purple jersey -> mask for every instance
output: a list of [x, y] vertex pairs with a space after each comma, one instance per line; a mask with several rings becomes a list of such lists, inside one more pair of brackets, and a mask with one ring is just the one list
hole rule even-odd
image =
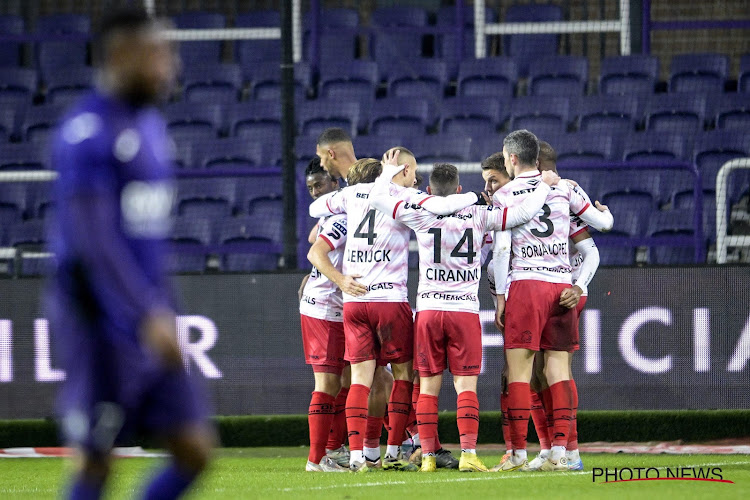
[[114, 331], [133, 336], [137, 325], [150, 307], [169, 304], [171, 295], [165, 276], [165, 239], [169, 233], [174, 191], [166, 125], [158, 111], [152, 108], [135, 108], [109, 97], [94, 93], [83, 99], [65, 118], [54, 138], [52, 146], [52, 165], [59, 175], [55, 188], [57, 210], [50, 240], [59, 264], [55, 282], [57, 293], [70, 297], [85, 294], [89, 299], [90, 312], [112, 326]]

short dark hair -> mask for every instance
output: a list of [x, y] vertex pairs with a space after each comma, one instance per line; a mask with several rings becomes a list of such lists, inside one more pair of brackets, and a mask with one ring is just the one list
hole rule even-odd
[[149, 15], [144, 8], [136, 6], [130, 6], [116, 9], [108, 13], [103, 17], [98, 34], [95, 39], [96, 50], [95, 51], [95, 56], [99, 61], [103, 61], [106, 57], [107, 45], [110, 38], [115, 34], [119, 32], [131, 32], [151, 26], [155, 23], [155, 19]]
[[332, 127], [326, 129], [318, 136], [317, 145], [322, 146], [328, 144], [333, 144], [341, 142], [352, 142], [351, 136], [344, 129], [337, 127]]
[[481, 162], [481, 168], [483, 171], [488, 170], [495, 170], [501, 173], [507, 177], [510, 177], [507, 172], [505, 167], [504, 158], [502, 152], [498, 152], [493, 154], [486, 158]]
[[403, 153], [404, 154], [408, 155], [414, 158], [416, 158], [416, 157], [413, 152], [406, 148], [402, 146], [397, 146], [390, 149], [392, 149], [397, 150], [399, 155]]
[[328, 173], [321, 165], [320, 157], [316, 157], [312, 158], [309, 163], [305, 170], [305, 177], [318, 174], [323, 174], [328, 175]]
[[364, 158], [355, 162], [347, 174], [347, 182], [349, 186], [361, 183], [370, 183], [375, 181], [382, 172], [382, 166], [380, 161], [373, 158]]
[[455, 194], [459, 183], [459, 175], [457, 167], [451, 164], [445, 163], [435, 163], [429, 179], [430, 187], [433, 193], [438, 196], [447, 196], [451, 194]]
[[[548, 142], [540, 140], [539, 143], [539, 153], [538, 158], [540, 170], [552, 170], [556, 172], [557, 153]], [[544, 163], [551, 164], [549, 168], [544, 168], [547, 166], [542, 164]]]
[[521, 129], [512, 132], [504, 138], [503, 144], [508, 154], [516, 154], [521, 164], [529, 166], [535, 166], [539, 152], [539, 145], [537, 137], [531, 132], [525, 129]]

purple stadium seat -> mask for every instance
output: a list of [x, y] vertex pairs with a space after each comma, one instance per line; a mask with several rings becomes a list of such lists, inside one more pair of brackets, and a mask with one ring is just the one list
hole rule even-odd
[[252, 231], [253, 237], [266, 239], [270, 242], [280, 244], [283, 242], [283, 206], [282, 199], [278, 198], [259, 198], [251, 201], [250, 208], [249, 219], [255, 223]]
[[16, 248], [31, 250], [41, 250], [45, 243], [45, 222], [40, 220], [29, 220], [13, 226], [9, 229], [8, 241], [10, 245]]
[[[703, 193], [703, 233], [706, 240], [712, 242], [716, 242], [716, 196], [712, 193]], [[682, 211], [686, 218], [692, 220], [691, 217], [694, 212], [695, 202], [694, 192], [690, 192], [683, 192], [675, 194], [672, 204], [675, 211]], [[729, 204], [724, 212], [727, 219], [730, 213]]]
[[335, 100], [320, 100], [299, 103], [295, 111], [297, 115], [299, 134], [304, 135], [313, 136], [317, 137], [324, 129], [331, 127], [340, 127], [348, 131], [352, 137], [356, 137], [360, 113], [360, 105], [356, 102], [343, 102]]
[[27, 212], [26, 216], [30, 218], [45, 219], [51, 212], [54, 209], [55, 199], [52, 192], [52, 187], [51, 183], [29, 183], [27, 186]]
[[280, 137], [281, 123], [281, 108], [276, 102], [270, 101], [257, 101], [242, 103], [231, 107], [226, 111], [229, 135], [247, 138], [264, 136], [269, 137], [275, 136]]
[[186, 66], [183, 76], [185, 100], [189, 102], [213, 104], [220, 103], [233, 104], [239, 101], [243, 84], [241, 71], [238, 65], [231, 64], [215, 64], [207, 65]]
[[176, 168], [195, 168], [195, 163], [193, 157], [193, 145], [190, 139], [179, 141], [173, 137], [175, 143], [175, 147], [173, 153], [173, 158]]
[[616, 95], [645, 94], [653, 93], [658, 78], [659, 62], [656, 57], [643, 55], [631, 55], [627, 56], [618, 56], [606, 58], [602, 61], [599, 84], [599, 90], [601, 94]]
[[706, 116], [707, 103], [705, 94], [682, 94], [653, 95], [647, 104], [645, 113], [646, 127], [649, 131], [662, 132], [669, 132], [681, 134], [693, 134], [703, 129]]
[[419, 163], [451, 162], [465, 162], [470, 160], [471, 156], [471, 138], [467, 136], [460, 136], [452, 134], [437, 134], [411, 138], [411, 140], [406, 139], [407, 143], [411, 143], [413, 146], [405, 145], [414, 152]]
[[746, 131], [750, 126], [750, 95], [743, 93], [725, 94], [721, 96], [716, 111], [716, 127], [720, 129], [727, 129], [741, 131]]
[[479, 60], [469, 59], [461, 61], [458, 74], [458, 88], [457, 95], [462, 96], [489, 96], [509, 98], [513, 96], [518, 74], [516, 63], [509, 57], [491, 57]]
[[67, 100], [80, 98], [80, 96], [90, 91], [94, 85], [94, 69], [89, 66], [80, 66], [78, 67], [69, 67], [57, 72], [51, 73], [47, 76], [47, 101], [54, 104], [60, 104]]
[[724, 83], [728, 75], [729, 61], [727, 56], [719, 54], [704, 53], [702, 54], [684, 54], [674, 56], [671, 61], [669, 87], [670, 92], [724, 92]]
[[[323, 9], [319, 18], [320, 27], [319, 40], [320, 60], [324, 67], [328, 64], [334, 64], [339, 61], [352, 61], [356, 54], [357, 42], [356, 29], [359, 24], [359, 15], [356, 9], [342, 8], [333, 8], [331, 9]], [[306, 60], [311, 60], [311, 51], [309, 26], [306, 26], [304, 36], [305, 56]]]
[[31, 143], [26, 143], [18, 144], [11, 143], [0, 146], [0, 170], [41, 170], [47, 168], [48, 160], [46, 151], [37, 144]]
[[425, 10], [415, 7], [410, 7], [396, 6], [394, 7], [384, 7], [375, 9], [372, 14], [371, 21], [374, 26], [408, 26], [420, 27], [428, 25], [428, 16]]
[[[475, 57], [474, 36], [474, 8], [470, 5], [464, 5], [463, 53], [459, 56], [457, 53], [457, 38], [455, 34], [455, 30], [448, 32], [439, 35], [436, 41], [436, 48], [440, 57], [446, 62], [449, 76], [452, 80], [456, 76], [459, 64], [466, 59], [472, 59]], [[437, 17], [437, 26], [447, 28], [456, 26], [456, 6], [443, 6], [438, 10]], [[491, 7], [485, 7], [485, 20], [488, 24], [497, 22], [497, 14]]]
[[424, 59], [414, 59], [394, 67], [387, 77], [388, 93], [390, 97], [418, 97], [433, 96], [442, 97], [447, 83], [447, 68], [442, 60]]
[[559, 131], [559, 133], [565, 132], [569, 118], [569, 101], [567, 97], [544, 96], [528, 96], [516, 98], [511, 101], [511, 117], [510, 130], [514, 130], [526, 128], [534, 132], [534, 128], [540, 129], [549, 127]]
[[16, 102], [24, 106], [32, 104], [33, 97], [37, 90], [38, 80], [36, 70], [24, 68], [7, 67], [0, 70], [0, 98], [1, 102]]
[[[562, 136], [557, 144], [550, 143], [555, 150], [558, 156], [558, 163], [570, 162], [571, 163], [611, 161], [618, 158], [619, 149], [614, 137], [612, 135], [605, 133], [595, 135], [588, 132], [583, 132], [579, 133], [573, 133]], [[543, 136], [541, 139], [545, 140]]]
[[28, 107], [25, 111], [20, 128], [20, 134], [23, 139], [30, 142], [43, 143], [48, 139], [50, 133], [59, 122], [66, 108], [64, 106], [51, 104], [51, 105], [36, 106]]
[[503, 140], [506, 134], [504, 133], [494, 133], [496, 134], [476, 136], [472, 137], [472, 142], [470, 156], [470, 161], [481, 161], [493, 154], [502, 151], [503, 144]]
[[695, 163], [702, 175], [703, 189], [709, 191], [716, 191], [716, 177], [722, 165], [732, 159], [746, 157], [750, 154], [750, 141], [745, 130], [735, 130], [716, 130], [704, 132], [697, 137], [693, 149]]
[[241, 213], [249, 213], [254, 202], [261, 199], [281, 199], [283, 195], [281, 179], [280, 174], [276, 175], [268, 175], [248, 177], [239, 179], [236, 185], [238, 205]]
[[27, 185], [24, 183], [7, 183], [0, 192], [0, 222], [4, 228], [22, 221], [27, 211]]
[[16, 119], [16, 110], [12, 108], [8, 107], [9, 108], [0, 108], [0, 138], [5, 141], [7, 141], [15, 134], [16, 126], [15, 127]]
[[[177, 183], [177, 200], [176, 207], [179, 214], [183, 216], [186, 209], [201, 217], [207, 217], [196, 212], [213, 210], [222, 215], [231, 215], [234, 209], [236, 200], [236, 186], [231, 178], [198, 178], [196, 179], [179, 179]], [[206, 208], [192, 208], [201, 205], [205, 207], [212, 207], [212, 209]]]
[[502, 101], [496, 98], [484, 97], [458, 97], [450, 99], [444, 99], [440, 104], [440, 130], [445, 133], [452, 133], [458, 135], [467, 135], [472, 137], [480, 135], [489, 135], [495, 132], [498, 127], [508, 119], [509, 115], [508, 109], [509, 100]]
[[319, 96], [325, 99], [343, 101], [354, 101], [360, 104], [360, 112], [358, 127], [361, 131], [366, 127], [374, 102], [378, 81], [377, 65], [371, 61], [352, 60], [341, 64], [327, 64], [322, 67], [319, 86]]
[[[281, 75], [278, 61], [266, 61], [257, 63], [251, 68], [243, 68], [243, 72], [247, 81], [251, 84], [253, 98], [259, 100], [272, 100], [279, 101], [281, 94]], [[295, 99], [300, 100], [304, 99], [307, 95], [307, 90], [310, 85], [311, 77], [310, 68], [308, 64], [304, 63], [296, 63], [294, 69]]]
[[741, 57], [738, 79], [738, 91], [745, 93], [750, 92], [750, 54], [746, 54]]
[[396, 135], [370, 135], [368, 136], [358, 136], [354, 142], [355, 151], [359, 158], [371, 158], [380, 159], [387, 150], [393, 147], [398, 146], [403, 144], [403, 137]]
[[[0, 51], [0, 67], [4, 68], [18, 66], [21, 61], [20, 55], [21, 44], [17, 42], [4, 42], [4, 46], [2, 51]], [[0, 15], [0, 35], [10, 34], [15, 35], [23, 34], [25, 28], [23, 18], [15, 15]]]
[[297, 136], [295, 139], [295, 151], [298, 162], [304, 162], [305, 166], [312, 158], [316, 156], [317, 141], [317, 137], [305, 136]]
[[[670, 210], [668, 211], [658, 211], [653, 213], [649, 221], [648, 235], [655, 238], [664, 237], [693, 235], [694, 231], [693, 221], [691, 217], [687, 217], [683, 210]], [[693, 247], [684, 247], [662, 246], [656, 245], [649, 248], [649, 263], [661, 265], [672, 265], [689, 264], [694, 262], [694, 251]]]
[[376, 101], [371, 114], [369, 129], [371, 134], [403, 137], [424, 134], [427, 126], [430, 125], [428, 104], [426, 100], [410, 98], [384, 98]]
[[686, 160], [689, 158], [689, 150], [686, 144], [686, 138], [680, 135], [671, 133], [648, 132], [630, 134], [626, 139], [624, 148], [623, 157], [624, 161], [635, 161]]
[[[381, 80], [389, 77], [392, 70], [397, 69], [406, 62], [422, 56], [423, 34], [410, 32], [409, 27], [422, 27], [427, 26], [428, 19], [426, 11], [413, 7], [396, 7], [378, 8], [372, 14], [371, 23], [375, 30], [370, 39], [370, 55], [378, 62]], [[402, 29], [393, 29], [398, 26]]]
[[532, 61], [529, 65], [529, 95], [564, 95], [568, 96], [584, 94], [588, 80], [588, 58], [579, 56], [547, 56]]
[[[280, 39], [268, 39], [264, 40], [244, 40], [236, 43], [235, 52], [238, 61], [243, 68], [249, 67], [254, 65], [261, 61], [272, 61], [278, 63], [281, 57], [281, 44]], [[280, 27], [280, 10], [259, 10], [240, 14], [236, 17], [235, 26], [240, 27], [260, 28], [267, 27]]]
[[222, 110], [218, 105], [204, 104], [199, 106], [192, 103], [174, 103], [167, 106], [164, 113], [169, 131], [173, 136], [183, 130], [199, 130], [210, 136], [216, 137], [222, 128], [221, 119]]
[[580, 131], [588, 131], [616, 133], [626, 133], [633, 132], [639, 119], [638, 110], [638, 101], [631, 96], [609, 95], [598, 95], [594, 96], [587, 96], [580, 100], [576, 109], [578, 116], [578, 127]]
[[183, 215], [174, 218], [170, 239], [171, 243], [190, 243], [200, 245], [209, 245], [212, 241], [212, 231], [210, 219]]
[[[87, 42], [83, 41], [57, 41], [41, 42], [37, 44], [37, 61], [42, 77], [45, 81], [54, 73], [72, 66], [84, 66], [87, 61]], [[71, 34], [75, 33], [82, 34], [89, 34], [91, 26], [90, 19], [86, 16], [71, 14], [56, 14], [47, 16], [41, 16], [36, 21], [36, 33]]]
[[243, 139], [239, 138], [225, 138], [205, 144], [202, 150], [202, 156], [201, 165], [206, 168], [223, 169], [257, 167], [263, 167], [267, 166], [263, 155], [263, 148], [261, 143], [249, 143]]
[[[541, 57], [554, 55], [558, 52], [559, 35], [553, 34], [541, 34], [539, 35], [507, 35], [503, 37], [503, 53], [511, 57], [517, 62], [520, 76], [527, 77], [529, 69], [529, 62]], [[560, 6], [549, 4], [517, 4], [510, 6], [506, 12], [505, 22], [524, 22], [562, 21], [563, 13]]]
[[[190, 42], [181, 42], [179, 46], [181, 59], [186, 66], [197, 64], [218, 64], [221, 59], [222, 41], [192, 41]], [[226, 18], [221, 14], [212, 12], [192, 11], [181, 13], [174, 17], [176, 27], [180, 29], [220, 29], [226, 27]]]

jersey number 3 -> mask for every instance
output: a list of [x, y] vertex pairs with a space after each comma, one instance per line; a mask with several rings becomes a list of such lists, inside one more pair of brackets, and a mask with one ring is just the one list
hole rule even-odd
[[543, 232], [536, 229], [531, 229], [531, 233], [535, 236], [541, 238], [550, 236], [554, 231], [554, 226], [552, 220], [548, 218], [551, 214], [551, 208], [545, 203], [542, 208], [543, 214], [539, 218], [539, 222], [543, 223], [546, 226]]
[[[466, 228], [461, 238], [450, 254], [451, 257], [466, 257], [469, 264], [472, 264], [477, 252], [474, 251], [473, 236], [473, 228]], [[441, 253], [442, 233], [441, 228], [432, 228], [427, 231], [434, 236], [434, 263], [441, 263]], [[467, 252], [462, 252], [460, 248], [467, 242]]]

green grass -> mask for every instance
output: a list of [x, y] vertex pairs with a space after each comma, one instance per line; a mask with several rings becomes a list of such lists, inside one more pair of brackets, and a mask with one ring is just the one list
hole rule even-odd
[[[269, 498], [273, 500], [284, 498], [368, 499], [423, 498], [469, 498], [474, 500], [515, 496], [519, 498], [640, 498], [750, 498], [750, 456], [732, 455], [651, 455], [593, 454], [583, 455], [586, 471], [566, 473], [508, 473], [474, 474], [443, 470], [433, 474], [394, 472], [379, 472], [368, 474], [325, 474], [304, 472], [306, 448], [252, 448], [220, 450], [210, 470], [197, 485], [190, 498]], [[71, 465], [68, 460], [50, 459], [0, 459], [0, 499], [33, 499], [56, 498], [60, 489], [66, 482]], [[592, 468], [655, 467], [664, 475], [666, 467], [720, 467], [724, 479], [732, 480], [734, 484], [694, 481], [649, 481], [606, 484], [592, 482]], [[143, 482], [161, 460], [144, 458], [116, 460], [108, 498], [136, 498]], [[500, 456], [497, 452], [480, 450], [480, 456], [489, 466], [498, 463]]]

